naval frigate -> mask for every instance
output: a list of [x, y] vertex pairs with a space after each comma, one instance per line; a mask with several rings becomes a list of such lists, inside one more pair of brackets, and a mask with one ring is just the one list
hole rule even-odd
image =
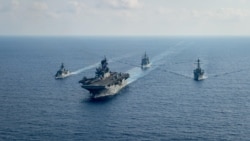
[[204, 71], [205, 70], [201, 69], [200, 64], [200, 59], [198, 59], [196, 65], [197, 63], [197, 68], [193, 71], [194, 75], [194, 80], [198, 81], [203, 79], [204, 77]]
[[117, 93], [124, 87], [127, 85], [127, 79], [129, 78], [129, 74], [127, 73], [125, 73], [111, 72], [108, 67], [108, 62], [106, 58], [106, 56], [101, 62], [100, 66], [96, 68], [95, 77], [91, 78], [83, 77], [83, 79], [78, 82], [82, 84], [82, 86], [81, 87], [89, 91], [92, 98], [97, 99], [95, 98], [100, 98], [113, 95]]
[[141, 64], [141, 68], [144, 69], [149, 68], [150, 67], [150, 63], [149, 58], [146, 53], [145, 51], [145, 53], [142, 57]]
[[55, 79], [62, 79], [70, 75], [70, 71], [66, 69], [65, 68], [63, 62], [60, 67], [60, 68], [55, 75]]

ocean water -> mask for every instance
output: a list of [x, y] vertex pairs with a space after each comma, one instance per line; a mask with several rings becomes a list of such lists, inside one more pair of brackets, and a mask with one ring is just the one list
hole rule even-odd
[[[0, 37], [0, 140], [106, 140], [174, 140], [178, 141], [197, 140], [208, 141], [221, 140], [225, 141], [250, 140], [250, 37]], [[100, 100], [90, 100], [88, 91], [81, 88], [78, 82], [84, 76], [90, 77], [94, 76], [95, 68], [105, 55], [109, 61], [109, 67], [111, 71], [126, 72], [130, 73], [129, 85], [114, 96]], [[202, 63], [201, 67], [205, 70], [206, 79], [198, 82], [193, 80], [194, 63], [199, 57]], [[61, 80], [55, 80], [54, 76], [63, 61], [66, 68], [73, 72], [71, 76]], [[140, 60], [146, 50], [153, 65], [150, 69], [143, 71], [139, 68]]]

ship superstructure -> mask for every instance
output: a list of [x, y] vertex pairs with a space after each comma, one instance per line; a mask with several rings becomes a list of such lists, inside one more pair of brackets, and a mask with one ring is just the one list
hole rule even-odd
[[193, 71], [194, 75], [194, 80], [198, 81], [203, 79], [204, 77], [204, 71], [205, 70], [201, 69], [200, 64], [200, 59], [198, 59], [196, 65], [197, 63], [197, 68]]
[[63, 62], [60, 67], [60, 68], [55, 75], [55, 79], [61, 79], [66, 77], [70, 75], [70, 71], [66, 69], [65, 68]]
[[151, 64], [150, 63], [149, 58], [146, 53], [145, 51], [145, 53], [142, 57], [141, 64], [141, 68], [144, 69], [149, 68]]
[[78, 82], [82, 84], [82, 86], [81, 87], [89, 91], [91, 95], [92, 98], [99, 98], [108, 96], [113, 95], [117, 93], [124, 87], [127, 85], [127, 81], [125, 81], [129, 78], [129, 74], [127, 73], [125, 73], [111, 72], [108, 67], [108, 63], [106, 57], [101, 61], [101, 65], [100, 66], [96, 68], [95, 77], [91, 78], [84, 77], [83, 79]]

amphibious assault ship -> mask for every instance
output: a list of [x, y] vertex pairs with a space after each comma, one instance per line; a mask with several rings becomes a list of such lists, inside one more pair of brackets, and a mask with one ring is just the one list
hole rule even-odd
[[127, 79], [129, 78], [129, 74], [127, 73], [125, 73], [111, 72], [108, 67], [108, 63], [106, 57], [101, 61], [101, 65], [97, 68], [96, 69], [95, 77], [93, 78], [82, 77], [84, 78], [78, 82], [82, 84], [82, 86], [81, 87], [89, 91], [92, 98], [94, 98], [94, 99], [108, 96], [113, 95], [119, 92], [119, 90], [126, 86], [127, 84]]
[[63, 62], [60, 67], [60, 68], [55, 75], [55, 79], [61, 79], [66, 77], [70, 75], [70, 71], [65, 69], [64, 66]]
[[145, 53], [142, 57], [141, 64], [141, 68], [144, 69], [149, 68], [150, 67], [150, 63], [149, 58], [146, 53], [145, 51]]
[[198, 59], [196, 65], [197, 63], [197, 68], [193, 71], [194, 75], [194, 80], [198, 81], [203, 79], [204, 77], [204, 71], [205, 70], [201, 69], [200, 64], [200, 59]]

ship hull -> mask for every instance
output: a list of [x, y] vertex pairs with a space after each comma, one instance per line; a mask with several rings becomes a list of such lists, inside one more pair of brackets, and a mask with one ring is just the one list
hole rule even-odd
[[151, 67], [151, 63], [149, 64], [141, 65], [141, 69], [147, 69]]
[[125, 79], [123, 79], [120, 84], [113, 85], [109, 86], [96, 86], [84, 85], [81, 87], [89, 91], [91, 96], [91, 98], [96, 99], [105, 97], [112, 96], [116, 94], [123, 88], [127, 85], [127, 80]]
[[194, 74], [194, 80], [199, 81], [200, 81], [204, 79], [204, 74]]
[[204, 70], [200, 68], [200, 61], [198, 58], [197, 63], [197, 67], [193, 72], [194, 76], [194, 80], [199, 81], [204, 79]]
[[196, 76], [198, 77], [194, 77], [194, 80], [198, 81], [203, 80], [203, 76]]
[[68, 72], [66, 73], [60, 74], [62, 75], [55, 76], [55, 79], [62, 79], [66, 77], [70, 76], [70, 74], [72, 73]]

